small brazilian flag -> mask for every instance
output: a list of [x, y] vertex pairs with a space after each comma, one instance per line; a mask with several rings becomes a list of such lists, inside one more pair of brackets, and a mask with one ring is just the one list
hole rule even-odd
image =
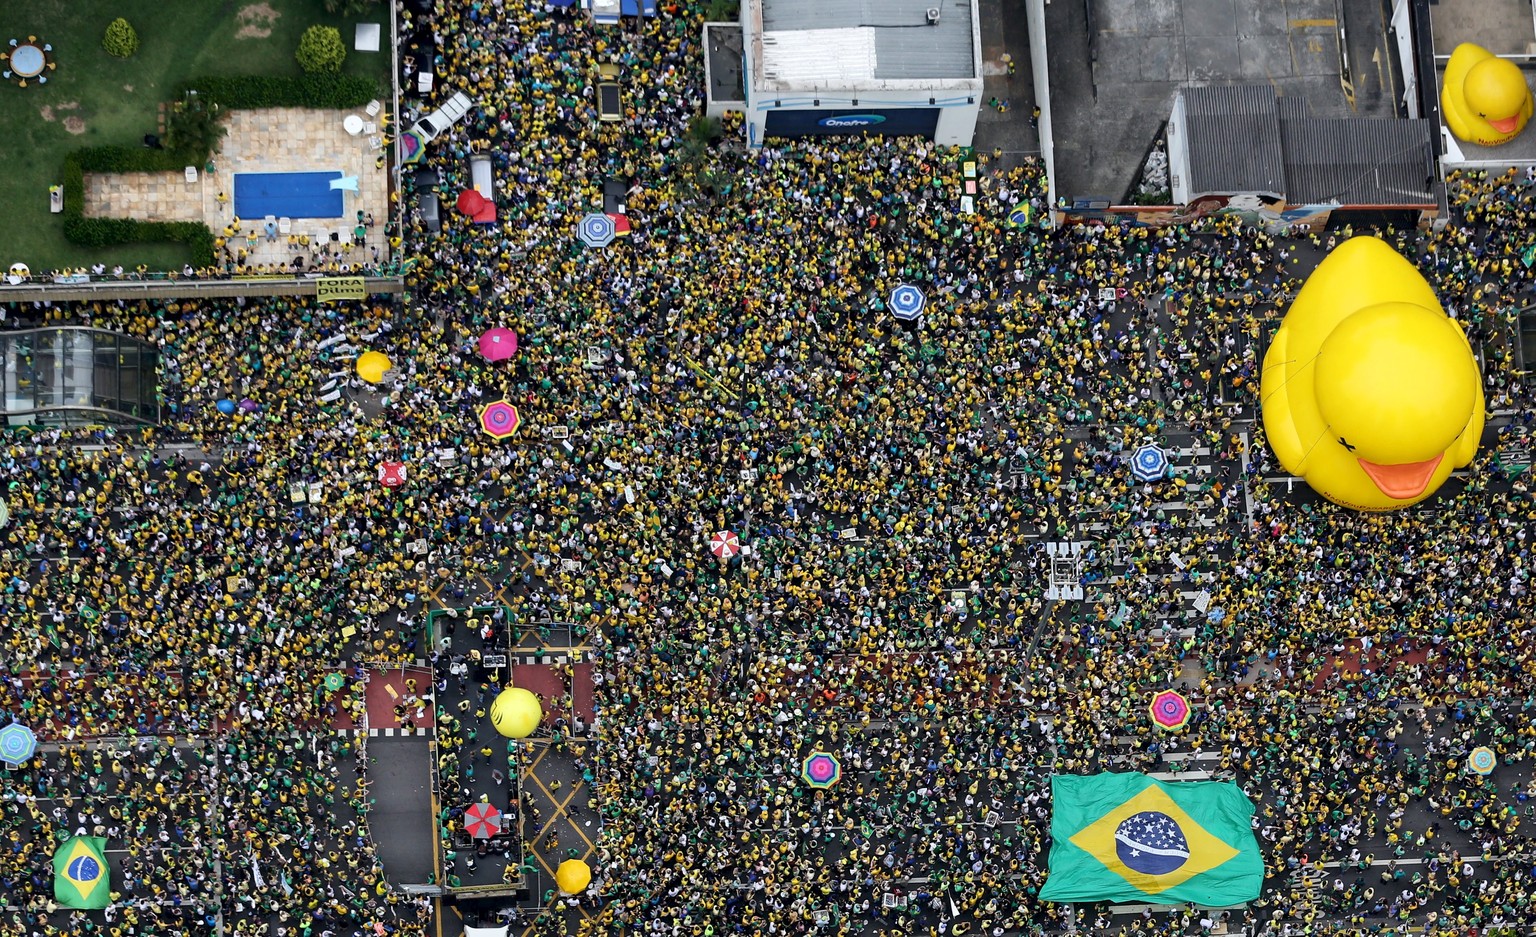
[[109, 871], [104, 851], [106, 840], [102, 838], [75, 836], [66, 841], [55, 851], [53, 859], [55, 900], [64, 907], [83, 909], [105, 909], [110, 902]]
[[1057, 902], [1190, 902], [1211, 908], [1239, 904], [1258, 898], [1263, 880], [1263, 861], [1251, 828], [1254, 806], [1234, 784], [1222, 782], [1181, 782], [1166, 784], [1137, 773], [1105, 773], [1092, 776], [1057, 776], [1052, 778], [1053, 805], [1048, 877], [1040, 898]]

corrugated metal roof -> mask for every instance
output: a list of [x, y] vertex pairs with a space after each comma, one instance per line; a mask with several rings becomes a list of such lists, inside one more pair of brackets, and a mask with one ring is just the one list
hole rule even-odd
[[[974, 60], [972, 0], [762, 0], [764, 33], [798, 31], [872, 28], [875, 38], [875, 62], [873, 77], [881, 80], [959, 78], [975, 77], [980, 69]], [[928, 26], [925, 16], [928, 8], [940, 9], [939, 24]], [[781, 75], [781, 81], [802, 80], [801, 75]]]
[[1433, 121], [1426, 120], [1354, 118], [1307, 118], [1281, 121], [1288, 200], [1294, 204], [1331, 202], [1358, 205], [1432, 204], [1436, 199], [1431, 187], [1434, 174]]
[[763, 79], [794, 82], [813, 82], [846, 86], [867, 82], [876, 77], [876, 30], [865, 28], [834, 28], [790, 31], [765, 31], [762, 38], [763, 56]]
[[1285, 195], [1285, 180], [1276, 96], [1271, 86], [1238, 85], [1184, 88], [1180, 93], [1184, 98], [1188, 132], [1188, 149], [1190, 164], [1189, 190], [1194, 194], [1243, 192], [1279, 195]]

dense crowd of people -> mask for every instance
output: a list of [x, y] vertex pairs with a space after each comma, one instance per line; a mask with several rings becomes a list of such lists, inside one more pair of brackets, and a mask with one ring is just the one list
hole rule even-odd
[[[455, 1], [428, 15], [403, 11], [402, 31], [433, 34], [439, 80], [476, 98], [476, 110], [431, 145], [445, 191], [458, 190], [473, 151], [493, 157], [499, 225], [454, 219], [432, 234], [408, 211], [401, 252], [416, 259], [402, 304], [186, 300], [11, 308], [5, 323], [93, 324], [152, 340], [162, 351], [163, 428], [142, 434], [88, 429], [9, 430], [0, 449], [0, 482], [12, 521], [0, 534], [4, 619], [0, 709], [37, 729], [46, 751], [4, 779], [0, 876], [17, 934], [203, 932], [219, 911], [234, 934], [424, 933], [422, 908], [383, 886], [368, 826], [367, 760], [326, 727], [362, 706], [363, 677], [352, 660], [427, 657], [418, 628], [430, 590], [483, 576], [508, 583], [509, 620], [568, 619], [598, 651], [599, 708], [590, 781], [603, 822], [582, 933], [1035, 933], [1068, 927], [1180, 935], [1218, 915], [1192, 908], [1133, 917], [1044, 903], [1052, 773], [1199, 768], [1237, 781], [1255, 802], [1268, 879], [1263, 897], [1225, 922], [1292, 923], [1303, 933], [1390, 931], [1411, 921], [1437, 934], [1517, 932], [1532, 919], [1533, 693], [1529, 536], [1536, 514], [1524, 477], [1505, 479], [1496, 444], [1429, 506], [1382, 517], [1340, 511], [1286, 491], [1252, 417], [1263, 339], [1316, 259], [1347, 233], [1265, 234], [1240, 216], [1214, 215], [1180, 228], [1014, 226], [1010, 208], [1046, 211], [1043, 167], [905, 138], [813, 138], [747, 151], [729, 119], [719, 140], [703, 143], [698, 2], [603, 33], [571, 10]], [[1425, 274], [1480, 347], [1499, 427], [1529, 425], [1533, 401], [1513, 368], [1509, 315], [1531, 287], [1533, 189], [1525, 176], [1476, 173], [1450, 180], [1453, 218], [1440, 232], [1383, 231]], [[106, 920], [50, 909], [52, 846], [83, 827], [128, 850]], [[1140, 442], [1175, 437], [1207, 450], [1216, 471], [1136, 485], [1125, 460]], [[633, 233], [603, 250], [583, 247], [574, 231], [609, 179], [622, 182]], [[1049, 541], [1090, 539], [1087, 602], [1048, 602]], [[1171, 686], [1195, 699], [1199, 716], [1180, 734], [1153, 728], [1146, 701]], [[599, 125], [592, 90], [602, 62], [623, 69], [626, 120]], [[479, 406], [504, 396], [520, 406], [525, 426], [507, 441], [480, 432]], [[801, 783], [801, 761], [817, 749], [837, 754], [845, 776], [825, 792]], [[492, 325], [521, 334], [517, 359], [488, 365], [474, 343]], [[350, 363], [363, 349], [385, 352], [396, 370], [380, 389], [356, 380]], [[926, 291], [922, 324], [897, 322], [886, 303], [901, 282]], [[1485, 780], [1463, 769], [1471, 746], [1494, 747], [1501, 765]], [[748, 552], [721, 562], [706, 543], [715, 531], [735, 531]], [[386, 459], [410, 466], [406, 486], [389, 491], [374, 476]], [[976, 213], [959, 213], [967, 160], [980, 170]], [[544, 916], [536, 933], [566, 933], [562, 916]]]

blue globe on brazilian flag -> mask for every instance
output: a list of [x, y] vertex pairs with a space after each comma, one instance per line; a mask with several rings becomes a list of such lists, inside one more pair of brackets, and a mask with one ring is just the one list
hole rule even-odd
[[104, 854], [105, 838], [76, 836], [69, 839], [59, 846], [53, 855], [55, 900], [64, 907], [83, 909], [105, 909], [110, 902], [109, 868]]
[[1105, 773], [1092, 776], [1053, 776], [1050, 869], [1040, 898], [1057, 902], [1113, 902], [1196, 903], [1210, 908], [1238, 904], [1258, 898], [1263, 881], [1263, 861], [1251, 828], [1254, 806], [1235, 784], [1220, 782], [1181, 782], [1166, 784], [1137, 773]]

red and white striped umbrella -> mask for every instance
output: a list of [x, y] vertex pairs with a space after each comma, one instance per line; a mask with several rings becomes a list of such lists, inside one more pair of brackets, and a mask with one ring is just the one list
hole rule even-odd
[[741, 552], [741, 545], [737, 536], [729, 531], [722, 531], [712, 537], [710, 543], [710, 550], [717, 557], [724, 559], [729, 559]]
[[465, 815], [465, 830], [473, 839], [489, 839], [501, 832], [501, 821], [502, 813], [493, 805], [483, 802], [477, 802], [467, 809]]

